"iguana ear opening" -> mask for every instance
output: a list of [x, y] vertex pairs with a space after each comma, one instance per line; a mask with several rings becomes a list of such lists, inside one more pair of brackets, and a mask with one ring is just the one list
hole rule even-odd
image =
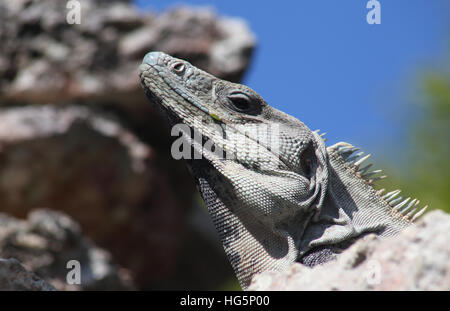
[[316, 159], [314, 148], [312, 143], [310, 143], [306, 149], [301, 153], [300, 158], [300, 167], [301, 171], [306, 178], [310, 179], [315, 172], [316, 168], [315, 167], [315, 157]]

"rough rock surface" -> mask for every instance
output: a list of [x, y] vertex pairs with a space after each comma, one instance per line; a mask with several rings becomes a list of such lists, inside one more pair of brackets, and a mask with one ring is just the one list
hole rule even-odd
[[33, 273], [29, 271], [27, 271], [19, 261], [13, 258], [7, 259], [0, 259], [0, 291], [17, 291], [21, 290], [34, 291], [51, 291], [55, 290], [55, 288], [42, 279], [37, 276]]
[[295, 264], [288, 270], [280, 273], [274, 272], [266, 272], [255, 276], [248, 290], [450, 290], [450, 215], [440, 211], [434, 211], [427, 214], [414, 226], [408, 228], [396, 237], [380, 239], [373, 235], [370, 235], [356, 243], [340, 255], [337, 260], [311, 269], [300, 264]]
[[[82, 235], [79, 225], [62, 213], [48, 210], [37, 210], [30, 213], [26, 221], [13, 218], [4, 214], [0, 214], [0, 258], [9, 258], [0, 260], [0, 290], [52, 290], [53, 287], [60, 290], [129, 290], [134, 288], [126, 270], [119, 267], [113, 262], [109, 253], [97, 247]], [[67, 269], [67, 263], [71, 260], [77, 260], [80, 264], [80, 284], [67, 284], [66, 277], [71, 269]], [[26, 271], [24, 267], [34, 273]]]
[[153, 50], [160, 50], [191, 61], [197, 66], [228, 80], [239, 81], [247, 66], [255, 41], [245, 23], [241, 19], [221, 18], [209, 9], [193, 9], [182, 7], [157, 15], [150, 13], [139, 13], [128, 1], [80, 0], [80, 24], [70, 24], [66, 21], [73, 16], [71, 11], [66, 8], [67, 1], [53, 0], [20, 0], [16, 1], [2, 0], [0, 4], [0, 91], [0, 100], [30, 101], [34, 103], [85, 98], [94, 96], [98, 99], [117, 101], [117, 96], [122, 96], [121, 100], [130, 99], [130, 94], [142, 95], [139, 82], [137, 68], [146, 52]]
[[25, 218], [30, 208], [43, 207], [63, 211], [82, 224], [84, 232], [99, 245], [108, 249], [120, 263], [131, 269], [138, 279], [142, 276], [160, 277], [174, 269], [176, 255], [183, 226], [183, 213], [176, 204], [165, 173], [159, 170], [154, 158], [154, 152], [115, 120], [92, 112], [85, 107], [71, 106], [38, 106], [7, 108], [0, 111], [0, 190], [1, 211]]

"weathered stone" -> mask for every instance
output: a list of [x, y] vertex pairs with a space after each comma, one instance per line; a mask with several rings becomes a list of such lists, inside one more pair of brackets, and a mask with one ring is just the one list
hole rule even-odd
[[18, 291], [22, 290], [31, 291], [53, 291], [56, 289], [51, 285], [31, 272], [26, 270], [19, 261], [13, 258], [8, 259], [4, 259], [0, 258], [0, 291]]
[[157, 167], [155, 152], [114, 120], [92, 112], [86, 107], [69, 106], [65, 107], [39, 106], [8, 108], [0, 111], [0, 201], [1, 211], [25, 218], [30, 209], [41, 207], [64, 211], [82, 225], [84, 232], [99, 245], [110, 250], [117, 260], [132, 271], [141, 281], [164, 276], [173, 270], [183, 228], [184, 212], [174, 199], [174, 195], [167, 181], [167, 175]]
[[411, 226], [395, 237], [380, 239], [372, 234], [359, 241], [341, 254], [336, 261], [310, 268], [297, 263], [285, 272], [266, 272], [255, 276], [248, 290], [450, 290], [450, 215], [440, 211], [433, 211], [423, 217], [416, 226]]
[[[13, 259], [0, 259], [0, 290], [51, 290], [55, 288], [61, 290], [130, 290], [134, 288], [131, 280], [126, 271], [113, 262], [109, 253], [97, 247], [84, 237], [78, 224], [67, 216], [59, 212], [47, 210], [36, 210], [31, 213], [26, 221], [13, 218], [0, 213], [0, 257]], [[72, 260], [76, 260], [80, 265], [80, 284], [68, 284], [66, 275], [74, 268], [66, 265]], [[28, 272], [20, 263], [20, 262], [29, 270], [35, 273]]]

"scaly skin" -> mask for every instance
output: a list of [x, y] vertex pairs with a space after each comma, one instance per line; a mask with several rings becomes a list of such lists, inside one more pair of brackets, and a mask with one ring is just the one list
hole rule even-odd
[[[141, 83], [149, 99], [167, 115], [172, 125], [183, 124], [173, 129], [181, 134], [184, 143], [193, 148], [194, 153], [187, 161], [197, 182], [201, 194], [217, 229], [227, 255], [243, 288], [247, 287], [255, 273], [270, 270], [282, 271], [295, 261], [311, 266], [330, 260], [356, 240], [369, 233], [375, 233], [381, 236], [394, 235], [411, 223], [418, 201], [405, 200], [399, 203], [396, 191], [383, 196], [372, 187], [375, 171], [370, 173], [369, 166], [360, 166], [367, 157], [353, 156], [357, 149], [347, 143], [339, 143], [327, 149], [321, 135], [311, 130], [300, 121], [268, 105], [261, 96], [246, 86], [219, 79], [193, 66], [187, 62], [160, 52], [151, 52], [146, 55], [140, 68]], [[411, 207], [415, 210], [405, 214]]]

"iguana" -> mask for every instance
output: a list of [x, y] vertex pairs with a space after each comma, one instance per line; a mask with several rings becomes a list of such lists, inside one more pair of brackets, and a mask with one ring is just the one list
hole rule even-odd
[[365, 156], [350, 144], [341, 142], [326, 148], [323, 137], [316, 131], [312, 131], [299, 120], [268, 105], [261, 96], [246, 86], [222, 80], [197, 68], [185, 61], [160, 52], [149, 52], [144, 58], [140, 68], [141, 84], [148, 98], [167, 115], [171, 124], [175, 126], [183, 139], [183, 151], [179, 145], [172, 149], [191, 156], [187, 161], [195, 178], [202, 197], [211, 216], [232, 266], [243, 289], [247, 288], [254, 274], [268, 270], [282, 271], [296, 261], [311, 267], [331, 260], [356, 240], [371, 232], [383, 237], [394, 235], [409, 225], [424, 212], [426, 207], [418, 211], [419, 200], [399, 197], [400, 189], [384, 194], [384, 190], [375, 190], [373, 183], [384, 176], [379, 176], [380, 170], [371, 170], [371, 164], [362, 166], [369, 155]]

